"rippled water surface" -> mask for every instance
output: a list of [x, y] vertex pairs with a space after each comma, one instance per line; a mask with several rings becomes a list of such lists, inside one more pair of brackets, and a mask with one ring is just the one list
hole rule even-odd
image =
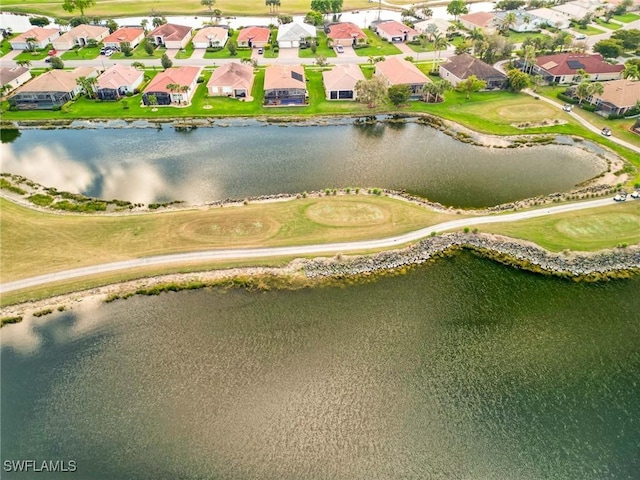
[[406, 275], [340, 288], [258, 292], [206, 290], [142, 297], [47, 316], [1, 329], [2, 459], [76, 459], [79, 471], [68, 478], [373, 479], [632, 479], [640, 469], [640, 280], [581, 284], [528, 274], [464, 254], [409, 271]]
[[289, 193], [351, 187], [376, 187], [407, 191], [447, 205], [470, 207], [483, 207], [555, 192], [566, 191], [606, 170], [606, 164], [592, 152], [565, 145], [553, 145], [514, 149], [489, 149], [461, 143], [434, 129], [416, 124], [385, 125], [281, 126], [249, 121], [237, 121], [230, 127], [199, 128], [188, 132], [178, 132], [166, 125], [160, 130], [149, 128], [67, 130], [23, 130], [17, 139], [0, 145], [3, 171], [22, 175], [47, 186], [106, 199], [119, 199], [145, 203], [175, 200], [202, 203], [231, 198], [238, 199], [268, 194]]

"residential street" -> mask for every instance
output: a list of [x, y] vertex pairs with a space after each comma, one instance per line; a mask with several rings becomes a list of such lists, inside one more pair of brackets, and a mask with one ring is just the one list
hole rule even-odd
[[215, 260], [245, 260], [249, 259], [317, 255], [329, 255], [393, 247], [416, 241], [427, 237], [433, 232], [440, 232], [491, 223], [511, 222], [580, 210], [615, 205], [612, 197], [589, 201], [565, 204], [509, 214], [481, 216], [450, 221], [430, 226], [416, 231], [390, 238], [354, 242], [286, 247], [239, 249], [225, 249], [156, 256], [110, 263], [75, 269], [38, 276], [7, 283], [0, 285], [0, 294], [6, 293], [25, 288], [29, 288], [54, 282], [133, 268], [192, 262], [205, 262]]

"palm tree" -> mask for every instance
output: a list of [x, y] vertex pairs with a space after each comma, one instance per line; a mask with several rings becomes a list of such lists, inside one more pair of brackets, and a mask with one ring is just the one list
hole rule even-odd
[[37, 38], [32, 36], [25, 38], [25, 41], [27, 45], [27, 49], [28, 51], [33, 52], [36, 50]]
[[627, 79], [636, 80], [640, 80], [640, 69], [637, 64], [627, 63], [625, 66], [625, 68], [622, 73], [623, 78]]
[[596, 95], [600, 96], [603, 94], [604, 88], [603, 84], [599, 82], [593, 82], [589, 84], [587, 91], [589, 95], [589, 97], [592, 97]]
[[[438, 33], [433, 35], [433, 43], [434, 49], [437, 53], [437, 58], [439, 62], [440, 59], [441, 50], [445, 49], [449, 43], [447, 38]], [[434, 57], [433, 62], [432, 71], [435, 71], [435, 67], [436, 57]]]
[[504, 16], [504, 17], [500, 25], [500, 32], [504, 35], [508, 35], [508, 33], [511, 27], [515, 25], [517, 21], [516, 15], [511, 11]]
[[145, 65], [141, 62], [137, 61], [136, 62], [132, 62], [131, 66], [136, 69], [140, 70], [144, 70], [145, 69]]
[[536, 60], [536, 52], [535, 47], [532, 43], [531, 45], [527, 45], [524, 49], [523, 56], [525, 64], [524, 67], [524, 72], [531, 73]]
[[82, 76], [76, 79], [77, 86], [80, 86], [82, 91], [85, 95], [93, 97], [95, 93], [94, 87], [98, 80], [94, 77], [88, 77]]
[[15, 63], [19, 66], [28, 68], [32, 65], [30, 60], [16, 60]]

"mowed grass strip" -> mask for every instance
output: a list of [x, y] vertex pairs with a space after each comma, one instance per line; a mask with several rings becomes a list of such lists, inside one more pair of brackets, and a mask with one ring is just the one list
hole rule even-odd
[[217, 248], [237, 248], [316, 244], [383, 238], [415, 230], [433, 224], [452, 219], [453, 215], [437, 213], [407, 202], [385, 197], [352, 194], [326, 197], [303, 198], [292, 201], [245, 205], [236, 207], [196, 209], [135, 215], [110, 216], [106, 215], [61, 215], [28, 209], [1, 198], [0, 228], [2, 276], [1, 281], [5, 282], [52, 272], [140, 257]]
[[[171, 0], [135, 0], [111, 0], [107, 2], [99, 1], [93, 6], [85, 10], [85, 15], [89, 17], [101, 17], [148, 16], [151, 11], [164, 15], [197, 15], [202, 16], [204, 20], [209, 20], [209, 10], [201, 4], [200, 0], [185, 0], [181, 1]], [[5, 11], [29, 12], [59, 17], [69, 17], [80, 14], [77, 10], [72, 15], [62, 9], [63, 0], [3, 0], [2, 5]], [[217, 0], [213, 8], [222, 10], [223, 16], [238, 15], [251, 16], [255, 15], [264, 16], [273, 16], [263, 0]], [[310, 0], [288, 0], [278, 9], [278, 13], [303, 14], [310, 10]], [[373, 6], [366, 0], [344, 0], [343, 10], [364, 9]]]
[[613, 248], [622, 243], [632, 245], [640, 243], [640, 200], [629, 200], [623, 204], [614, 204], [613, 199], [611, 206], [594, 209], [589, 209], [533, 219], [520, 222], [485, 225], [479, 225], [480, 231], [501, 234], [516, 238], [532, 241], [549, 250], [557, 252], [566, 249], [578, 251], [595, 251], [603, 249]]

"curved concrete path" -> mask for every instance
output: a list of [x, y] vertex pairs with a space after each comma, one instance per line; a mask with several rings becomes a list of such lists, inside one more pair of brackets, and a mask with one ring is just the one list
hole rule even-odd
[[[565, 112], [579, 122], [586, 128], [592, 132], [600, 134], [601, 130], [590, 123], [572, 110], [571, 112]], [[606, 137], [613, 142], [625, 147], [633, 151], [640, 153], [640, 147], [620, 139], [614, 136]], [[524, 92], [541, 100], [549, 104], [561, 109], [562, 105], [552, 100], [537, 94], [529, 89], [525, 89]]]
[[215, 260], [240, 260], [287, 256], [302, 256], [320, 254], [327, 255], [393, 247], [416, 241], [427, 237], [432, 233], [491, 223], [511, 222], [567, 212], [613, 205], [614, 203], [611, 197], [601, 199], [560, 205], [508, 214], [496, 214], [455, 220], [441, 223], [401, 235], [382, 239], [340, 243], [285, 247], [211, 250], [154, 256], [85, 267], [32, 277], [0, 285], [0, 294], [60, 281], [73, 279], [86, 276], [135, 268], [191, 262], [203, 262]]

